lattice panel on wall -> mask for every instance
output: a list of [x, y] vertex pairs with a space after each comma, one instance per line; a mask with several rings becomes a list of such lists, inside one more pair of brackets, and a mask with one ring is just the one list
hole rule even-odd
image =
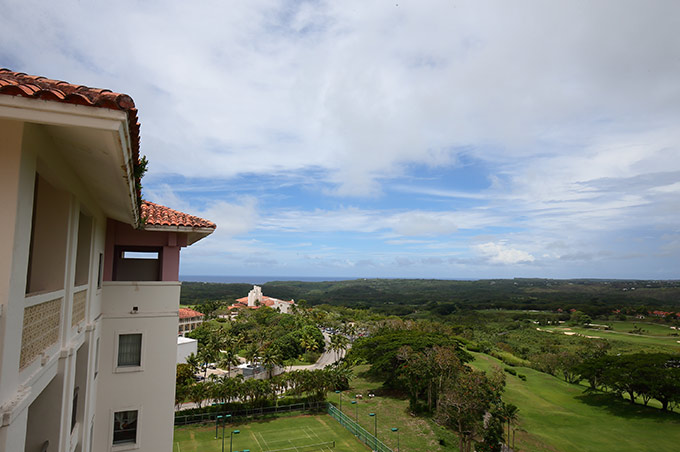
[[77, 292], [73, 295], [72, 318], [72, 322], [71, 326], [73, 327], [85, 319], [86, 309], [87, 293], [87, 289]]
[[42, 352], [58, 341], [60, 328], [62, 297], [56, 299], [25, 308], [24, 314], [20, 360], [20, 369], [25, 368], [29, 364]]

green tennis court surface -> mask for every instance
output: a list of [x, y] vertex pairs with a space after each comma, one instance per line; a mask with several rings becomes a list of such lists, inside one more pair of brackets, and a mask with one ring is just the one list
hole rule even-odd
[[[247, 450], [254, 452], [312, 452], [316, 451], [337, 452], [350, 452], [370, 450], [328, 415], [302, 415], [304, 416], [286, 417], [253, 422], [246, 424], [226, 424], [224, 432], [225, 451], [229, 451], [230, 432], [240, 430], [239, 434], [233, 434], [233, 452]], [[222, 452], [222, 428], [218, 428], [218, 439], [215, 439], [215, 423], [175, 427], [173, 452]]]

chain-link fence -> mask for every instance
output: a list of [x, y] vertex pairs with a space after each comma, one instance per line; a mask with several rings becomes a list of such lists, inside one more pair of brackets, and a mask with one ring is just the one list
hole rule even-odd
[[393, 452], [393, 450], [387, 446], [353, 420], [346, 415], [332, 404], [328, 402], [328, 414], [330, 415], [349, 431], [353, 434], [361, 441], [373, 450], [379, 452]]

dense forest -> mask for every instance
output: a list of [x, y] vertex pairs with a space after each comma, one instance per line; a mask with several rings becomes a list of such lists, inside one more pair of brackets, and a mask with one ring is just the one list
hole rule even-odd
[[[522, 279], [518, 278], [469, 281], [411, 279], [365, 279], [319, 282], [279, 281], [262, 284], [263, 294], [277, 298], [303, 300], [310, 306], [322, 304], [367, 309], [381, 314], [417, 317], [431, 315], [445, 316], [460, 311], [490, 309], [546, 310], [551, 311], [577, 309], [593, 317], [610, 313], [615, 309], [624, 309], [631, 313], [635, 310], [645, 314], [648, 309], [658, 309], [675, 312], [680, 310], [680, 281], [612, 280], [582, 280]], [[209, 301], [230, 301], [245, 296], [251, 288], [251, 284], [228, 284], [193, 282], [184, 282], [182, 287], [181, 304], [199, 304]]]

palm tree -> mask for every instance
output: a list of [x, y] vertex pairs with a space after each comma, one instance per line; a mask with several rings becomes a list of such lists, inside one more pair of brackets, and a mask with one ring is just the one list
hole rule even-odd
[[315, 338], [309, 332], [305, 332], [300, 339], [300, 346], [307, 352], [312, 351], [316, 351], [320, 348]]
[[278, 346], [271, 343], [261, 350], [261, 361], [263, 365], [268, 372], [268, 378], [271, 379], [273, 370], [276, 366], [281, 366], [284, 362], [282, 354]]
[[260, 353], [260, 347], [255, 343], [250, 343], [246, 348], [244, 353], [244, 357], [247, 361], [248, 362], [254, 365], [258, 364], [256, 363], [257, 359]]
[[199, 369], [201, 364], [201, 360], [200, 359], [196, 354], [192, 352], [186, 359], [186, 363], [190, 366], [193, 374], [197, 373]]
[[507, 423], [507, 441], [508, 447], [510, 444], [510, 434], [511, 424], [515, 424], [518, 419], [518, 411], [519, 411], [518, 407], [513, 404], [506, 404], [504, 403], [502, 407], [502, 415], [504, 419]]
[[226, 366], [228, 371], [228, 376], [230, 376], [231, 365], [238, 365], [239, 362], [237, 352], [240, 341], [238, 337], [229, 334], [222, 338], [218, 363], [218, 367], [223, 368]]
[[204, 381], [205, 382], [199, 382], [189, 387], [189, 399], [199, 407], [197, 408], [201, 408], [204, 400], [209, 396], [209, 387], [208, 383]]
[[331, 336], [330, 345], [331, 350], [333, 350], [335, 354], [336, 362], [338, 359], [338, 352], [345, 351], [348, 347], [349, 343], [349, 339], [345, 336], [341, 334], [336, 334]]
[[228, 371], [227, 377], [231, 377], [230, 372], [232, 366], [240, 364], [239, 363], [238, 357], [234, 349], [228, 349], [221, 352], [217, 363], [219, 368], [222, 369], [226, 366]]
[[189, 386], [185, 385], [176, 385], [175, 392], [175, 405], [176, 409], [179, 409], [187, 397], [189, 393]]

